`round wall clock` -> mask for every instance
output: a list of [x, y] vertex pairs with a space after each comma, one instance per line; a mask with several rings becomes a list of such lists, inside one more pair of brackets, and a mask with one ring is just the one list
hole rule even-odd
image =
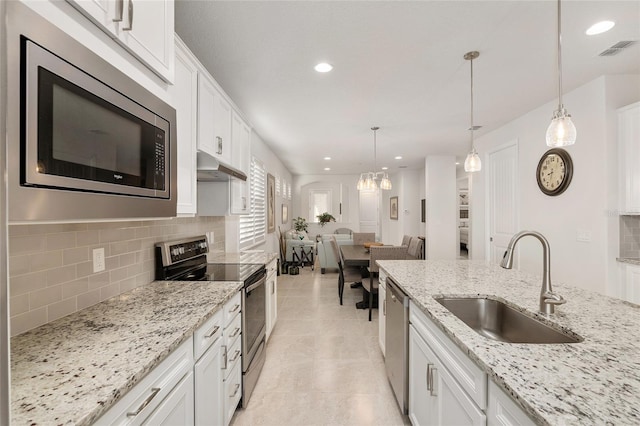
[[568, 152], [560, 148], [553, 148], [544, 153], [539, 161], [536, 174], [538, 186], [543, 193], [550, 196], [556, 196], [564, 192], [568, 187], [572, 179], [573, 171], [573, 163], [571, 157]]

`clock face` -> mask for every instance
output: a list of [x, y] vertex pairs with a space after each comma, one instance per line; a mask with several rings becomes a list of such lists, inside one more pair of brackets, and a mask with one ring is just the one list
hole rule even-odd
[[548, 151], [541, 157], [537, 170], [537, 179], [538, 185], [542, 192], [548, 195], [559, 195], [567, 189], [571, 180], [573, 171], [573, 166], [571, 158], [568, 153], [562, 149], [556, 148]]

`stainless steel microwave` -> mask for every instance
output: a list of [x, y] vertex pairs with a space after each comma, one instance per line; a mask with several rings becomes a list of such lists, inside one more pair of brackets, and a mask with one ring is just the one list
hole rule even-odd
[[9, 87], [17, 96], [8, 99], [19, 99], [19, 105], [10, 105], [7, 125], [9, 140], [9, 175], [9, 222], [55, 221], [176, 216], [175, 110], [129, 77], [24, 5], [8, 5], [9, 22], [7, 47]]

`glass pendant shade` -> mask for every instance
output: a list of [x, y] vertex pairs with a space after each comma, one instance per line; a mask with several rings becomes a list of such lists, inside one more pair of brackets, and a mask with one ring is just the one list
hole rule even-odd
[[568, 114], [564, 108], [559, 108], [554, 114], [551, 122], [546, 131], [546, 144], [550, 147], [560, 147], [572, 145], [576, 142], [577, 131], [571, 119], [571, 115]]
[[[376, 181], [379, 177], [379, 175], [382, 175], [382, 179], [380, 181], [380, 189], [386, 190], [390, 190], [392, 188], [392, 184], [386, 172], [371, 172], [361, 173], [358, 181], [356, 187], [357, 190], [365, 190], [369, 191], [378, 189], [378, 184]], [[376, 168], [376, 132], [380, 127], [373, 127], [370, 129], [374, 131], [374, 171]]]
[[481, 170], [481, 161], [479, 156], [477, 152], [474, 147], [469, 153], [466, 158], [464, 165], [465, 172], [476, 172]]
[[387, 174], [385, 173], [380, 183], [380, 188], [384, 190], [390, 190], [392, 189], [392, 185], [390, 179], [389, 179]]

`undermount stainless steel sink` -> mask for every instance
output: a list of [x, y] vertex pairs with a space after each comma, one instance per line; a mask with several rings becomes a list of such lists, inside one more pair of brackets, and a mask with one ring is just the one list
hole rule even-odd
[[578, 343], [584, 340], [580, 336], [568, 334], [553, 328], [510, 307], [504, 303], [493, 299], [474, 297], [470, 298], [434, 298], [439, 303], [479, 334], [490, 339], [503, 342], [516, 343], [548, 344], [555, 343]]

